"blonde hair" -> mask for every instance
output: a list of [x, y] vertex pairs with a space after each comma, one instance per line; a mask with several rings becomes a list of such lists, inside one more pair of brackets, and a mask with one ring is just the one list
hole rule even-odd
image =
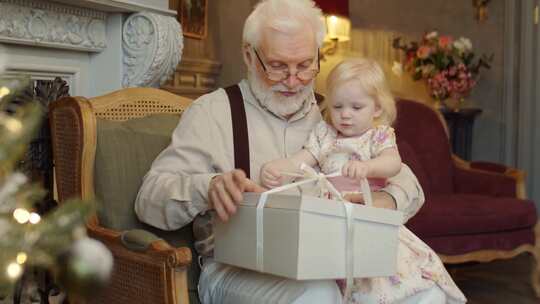
[[318, 47], [321, 47], [326, 33], [326, 29], [323, 17], [322, 12], [312, 0], [261, 0], [246, 20], [243, 31], [243, 45], [249, 44], [254, 47], [258, 47], [263, 26], [267, 26], [278, 30], [282, 32], [291, 32], [303, 29], [304, 24], [309, 24], [313, 31]]
[[[363, 58], [356, 58], [352, 59], [346, 59], [333, 68], [327, 79], [327, 85], [328, 97], [327, 102], [331, 102], [335, 97], [336, 90], [342, 85], [351, 81], [355, 81], [361, 86], [365, 93], [374, 99], [376, 103], [381, 109], [381, 115], [374, 120], [375, 125], [382, 125], [380, 124], [390, 125], [395, 121], [397, 113], [395, 101], [390, 91], [383, 71], [379, 64], [374, 60]], [[325, 118], [330, 123], [328, 114]]]

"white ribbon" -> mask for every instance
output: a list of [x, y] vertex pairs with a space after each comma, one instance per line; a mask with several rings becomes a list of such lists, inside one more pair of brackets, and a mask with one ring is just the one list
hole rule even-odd
[[[302, 163], [300, 168], [304, 174], [290, 173], [281, 173], [283, 175], [302, 178], [301, 181], [281, 186], [262, 193], [257, 204], [256, 217], [256, 236], [257, 244], [256, 267], [258, 271], [263, 272], [264, 256], [264, 238], [263, 213], [269, 194], [277, 193], [300, 186], [307, 183], [316, 182], [321, 189], [330, 191], [338, 200], [343, 202], [346, 216], [346, 244], [345, 253], [346, 263], [345, 267], [346, 273], [346, 281], [345, 300], [348, 301], [351, 295], [351, 288], [353, 283], [354, 267], [354, 231], [353, 204], [345, 200], [339, 191], [329, 182], [327, 178], [340, 176], [340, 173], [336, 173], [325, 175], [321, 173], [317, 173], [314, 169]], [[372, 206], [372, 198], [368, 181], [364, 177], [361, 181], [360, 187], [364, 197], [364, 201], [367, 206]]]

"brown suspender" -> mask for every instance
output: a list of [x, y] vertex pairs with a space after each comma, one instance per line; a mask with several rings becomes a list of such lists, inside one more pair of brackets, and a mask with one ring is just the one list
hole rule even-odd
[[[248, 178], [250, 178], [250, 165], [249, 142], [247, 122], [243, 99], [239, 85], [233, 85], [225, 88], [225, 90], [228, 97], [231, 111], [232, 124], [234, 148], [235, 167], [243, 170]], [[318, 105], [325, 99], [322, 95], [315, 93], [316, 98]]]
[[224, 88], [228, 96], [231, 112], [233, 136], [234, 148], [234, 157], [235, 167], [243, 170], [248, 178], [250, 178], [250, 166], [249, 143], [248, 131], [246, 115], [243, 98], [238, 84]]

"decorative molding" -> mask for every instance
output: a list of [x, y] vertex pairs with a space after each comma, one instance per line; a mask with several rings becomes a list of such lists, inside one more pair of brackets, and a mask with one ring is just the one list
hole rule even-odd
[[178, 21], [174, 18], [147, 12], [142, 12], [131, 15], [125, 22], [123, 28], [124, 71], [123, 82], [123, 87], [158, 87], [166, 81], [174, 72], [182, 56], [183, 44], [183, 39], [182, 30]]
[[56, 2], [61, 2], [66, 4], [84, 7], [89, 7], [98, 10], [114, 13], [134, 13], [144, 11], [175, 17], [178, 13], [174, 10], [168, 9], [168, 1], [162, 1], [161, 5], [155, 0], [146, 0], [148, 4], [144, 4], [140, 1], [126, 0], [53, 0]]
[[216, 61], [201, 59], [184, 58], [177, 68], [173, 79], [161, 88], [177, 94], [191, 98], [195, 98], [212, 91], [216, 89], [217, 85], [217, 79], [221, 70], [221, 63]]
[[49, 1], [25, 0], [0, 0], [0, 42], [40, 46], [75, 50], [89, 52], [99, 52], [106, 48], [106, 13], [93, 9], [76, 7], [53, 3]]
[[53, 80], [57, 77], [59, 77], [66, 81], [70, 89], [69, 90], [70, 94], [74, 96], [85, 95], [86, 91], [81, 80], [81, 69], [78, 67], [66, 65], [58, 66], [60, 65], [36, 64], [30, 63], [22, 64], [18, 63], [14, 64], [9, 63], [6, 67], [5, 75], [24, 75], [33, 80]]
[[55, 80], [40, 80], [36, 81], [36, 85], [34, 89], [35, 95], [38, 101], [40, 101], [44, 106], [46, 108], [45, 111], [48, 112], [48, 106], [50, 103], [60, 99], [61, 98], [70, 96], [69, 91], [69, 86], [66, 81], [59, 77], [55, 77]]

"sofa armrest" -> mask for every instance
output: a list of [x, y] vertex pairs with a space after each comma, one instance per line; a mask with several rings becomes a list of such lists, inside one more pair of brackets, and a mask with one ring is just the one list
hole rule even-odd
[[505, 174], [505, 173], [508, 169], [508, 167], [502, 164], [490, 162], [482, 161], [471, 161], [473, 162], [469, 162], [469, 167], [472, 169], [487, 171], [495, 173]]
[[525, 174], [523, 171], [500, 164], [485, 162], [467, 162], [454, 155], [454, 188], [457, 193], [464, 193], [483, 194], [501, 197], [516, 197], [522, 199], [526, 199], [524, 182]]
[[498, 197], [516, 197], [516, 183], [513, 178], [502, 174], [473, 169], [466, 169], [455, 167], [454, 174], [454, 189], [456, 193], [480, 194]]
[[470, 167], [474, 169], [500, 173], [513, 178], [516, 183], [516, 197], [520, 199], [527, 199], [525, 184], [526, 173], [522, 170], [500, 164], [489, 162], [470, 162]]

